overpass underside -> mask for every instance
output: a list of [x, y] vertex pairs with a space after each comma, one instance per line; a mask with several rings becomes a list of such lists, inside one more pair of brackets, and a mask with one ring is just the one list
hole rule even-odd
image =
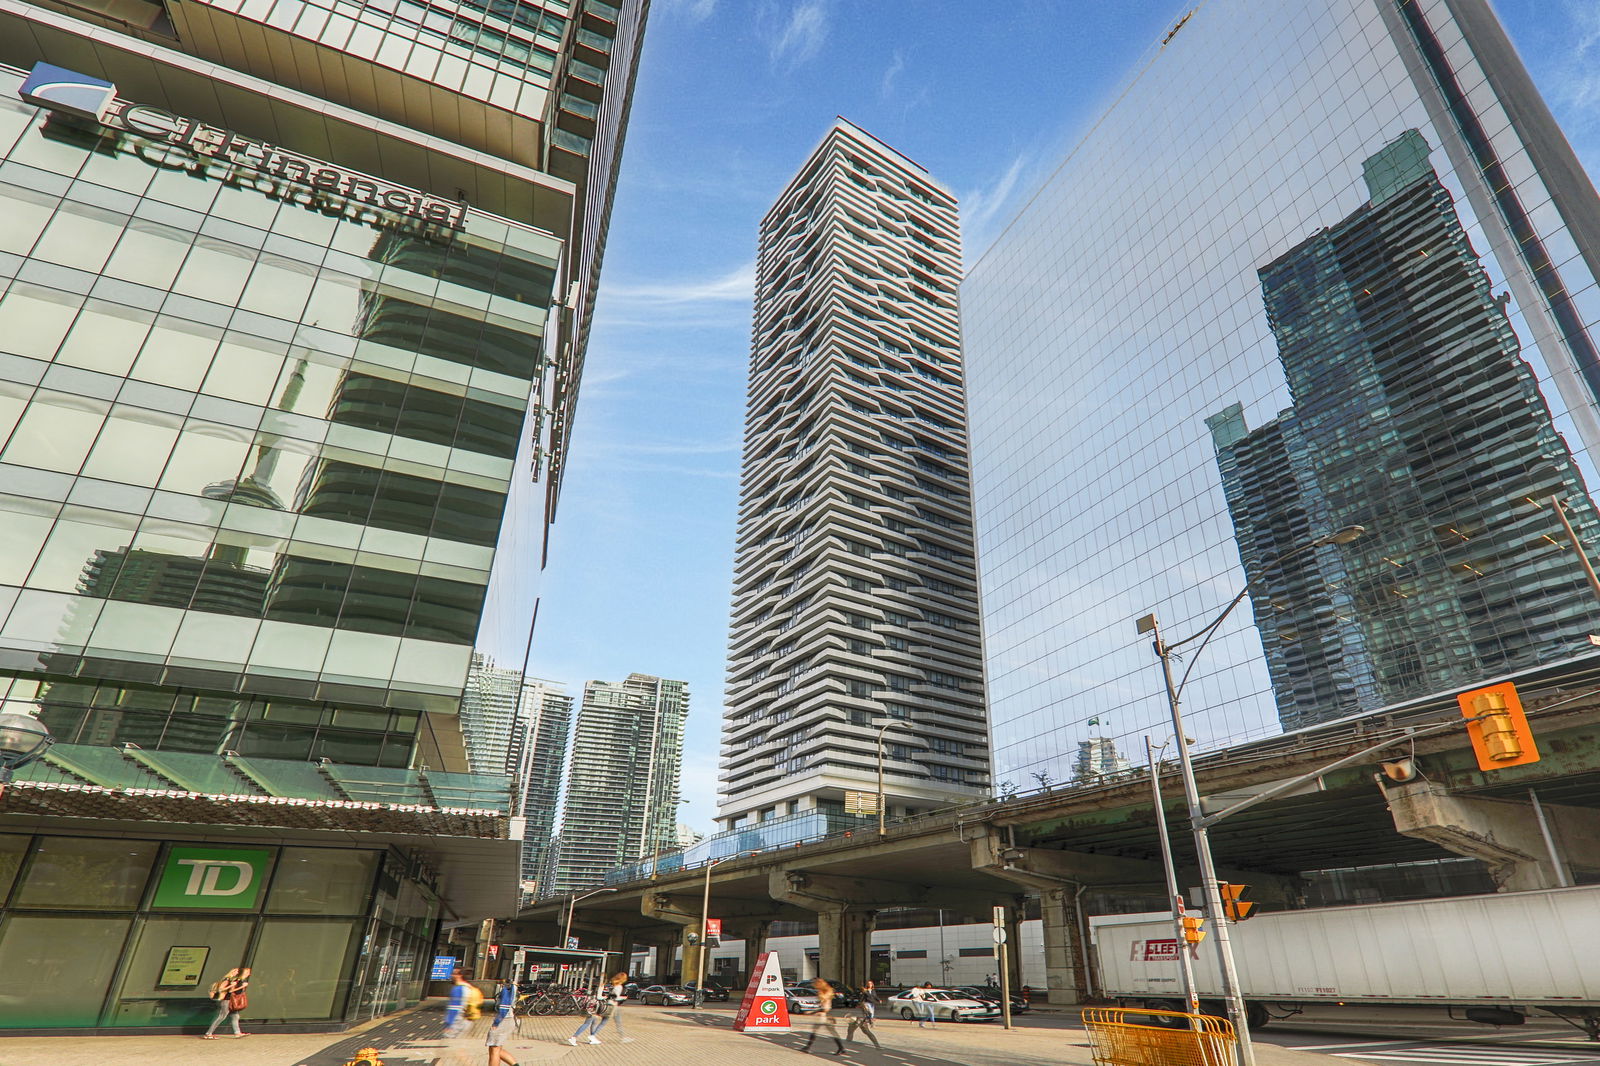
[[[1013, 941], [1029, 897], [1036, 897], [1043, 924], [1050, 1001], [1076, 1003], [1095, 988], [1084, 938], [1088, 910], [1111, 899], [1161, 907], [1165, 889], [1149, 774], [1140, 770], [1091, 787], [1058, 788], [1003, 802], [957, 809], [888, 827], [779, 850], [733, 856], [709, 868], [710, 916], [722, 919], [724, 939], [744, 939], [749, 973], [774, 921], [813, 922], [819, 930], [819, 973], [855, 985], [869, 976], [872, 938], [879, 912], [895, 908], [934, 908], [984, 921], [1003, 906]], [[1541, 762], [1489, 773], [1478, 770], [1463, 731], [1397, 745], [1366, 762], [1321, 776], [1303, 793], [1266, 801], [1216, 824], [1210, 834], [1220, 876], [1252, 886], [1252, 897], [1264, 910], [1303, 905], [1307, 872], [1466, 857], [1478, 860], [1497, 888], [1512, 891], [1600, 881], [1600, 696], [1568, 689], [1524, 696], [1539, 735]], [[700, 867], [622, 886], [584, 901], [573, 918], [573, 935], [627, 955], [651, 946], [667, 961], [683, 946], [683, 981], [699, 978], [699, 952], [689, 941], [699, 930], [708, 868]], [[1284, 737], [1196, 760], [1200, 784], [1210, 810], [1362, 750], [1401, 726], [1442, 720], [1436, 709], [1411, 721], [1363, 720], [1361, 730]], [[1169, 768], [1161, 782], [1181, 888], [1199, 883], [1178, 778]], [[522, 912], [516, 934], [526, 942], [556, 942], [565, 901], [551, 901]], [[1415, 757], [1413, 779], [1399, 783], [1384, 776], [1381, 761]]]

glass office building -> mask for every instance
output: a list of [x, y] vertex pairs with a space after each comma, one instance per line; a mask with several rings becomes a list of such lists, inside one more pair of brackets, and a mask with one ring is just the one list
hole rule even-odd
[[[1267, 6], [1224, 0], [1192, 11], [971, 272], [961, 293], [996, 777], [1044, 771], [1061, 780], [1079, 743], [1105, 735], [1126, 751], [1170, 728], [1158, 666], [1134, 619], [1154, 611], [1169, 642], [1204, 629], [1244, 587], [1250, 604], [1229, 616], [1196, 659], [1184, 697], [1191, 731], [1210, 746], [1339, 719], [1534, 669], [1558, 671], [1592, 659], [1600, 612], [1579, 555], [1600, 551], [1595, 505], [1600, 302], [1600, 203], [1488, 6], [1480, 0], [1334, 0]], [[1312, 543], [1351, 524], [1366, 530], [1350, 543]]]

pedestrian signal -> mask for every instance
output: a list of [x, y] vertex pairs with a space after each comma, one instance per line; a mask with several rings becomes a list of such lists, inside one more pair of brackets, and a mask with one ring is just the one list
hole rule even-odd
[[1459, 694], [1458, 699], [1480, 770], [1491, 771], [1538, 761], [1540, 757], [1514, 685], [1509, 682]]
[[1250, 887], [1242, 884], [1234, 884], [1223, 882], [1219, 886], [1225, 916], [1231, 923], [1247, 919], [1256, 904], [1242, 898]]
[[1182, 920], [1184, 931], [1184, 938], [1186, 943], [1197, 944], [1203, 940], [1207, 934], [1203, 928], [1204, 918], [1200, 916], [1183, 915]]

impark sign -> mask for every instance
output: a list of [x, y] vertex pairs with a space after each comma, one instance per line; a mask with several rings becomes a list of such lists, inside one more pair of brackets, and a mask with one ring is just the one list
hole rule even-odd
[[733, 1025], [735, 1031], [789, 1032], [791, 1028], [778, 954], [774, 952], [766, 952], [759, 956]]
[[267, 849], [245, 848], [190, 847], [172, 847], [167, 856], [152, 905], [161, 908], [254, 910], [259, 900], [272, 854]]

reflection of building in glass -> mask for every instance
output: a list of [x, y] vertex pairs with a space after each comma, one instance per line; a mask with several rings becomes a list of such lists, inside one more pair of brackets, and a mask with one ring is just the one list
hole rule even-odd
[[900, 720], [888, 740], [916, 736], [920, 744], [890, 744], [885, 775], [886, 806], [892, 816], [981, 796], [988, 786], [988, 752], [962, 400], [962, 365], [954, 289], [961, 263], [956, 201], [922, 168], [842, 118], [833, 126], [762, 222], [741, 496], [718, 818], [728, 828], [814, 809], [842, 811], [846, 792], [876, 789], [876, 733], [884, 722]]
[[[1597, 533], [1596, 509], [1513, 332], [1416, 131], [1410, 131], [1365, 162], [1370, 202], [1260, 270], [1264, 298], [1294, 407], [1250, 432], [1237, 404], [1208, 419], [1284, 726], [1306, 725], [1577, 653], [1600, 628], [1600, 612], [1549, 500], [1562, 499], [1581, 538]], [[1362, 524], [1366, 535], [1350, 544], [1289, 553], [1330, 530]]]
[[562, 806], [560, 838], [555, 844], [554, 871], [542, 895], [560, 894], [603, 883], [606, 872], [675, 846], [684, 727], [690, 698], [685, 682], [632, 673], [623, 683], [587, 681], [576, 720], [567, 786]]
[[1114, 739], [1107, 737], [1094, 737], [1078, 742], [1077, 753], [1073, 769], [1075, 782], [1088, 783], [1098, 777], [1117, 774], [1130, 767], [1129, 759], [1118, 751]]

